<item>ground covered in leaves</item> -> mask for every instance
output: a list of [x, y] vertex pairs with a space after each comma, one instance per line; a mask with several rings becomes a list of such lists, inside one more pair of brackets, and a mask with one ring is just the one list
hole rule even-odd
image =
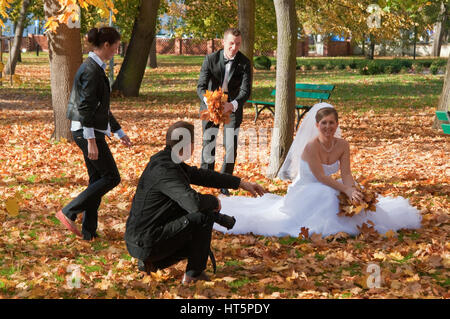
[[[158, 70], [147, 70], [140, 98], [115, 98], [112, 103], [113, 112], [134, 144], [132, 148], [123, 147], [116, 139], [109, 142], [122, 176], [121, 184], [105, 196], [99, 212], [99, 238], [91, 242], [82, 241], [69, 233], [53, 215], [86, 187], [88, 178], [81, 152], [72, 142], [51, 140], [53, 125], [49, 83], [48, 59], [45, 55], [37, 58], [27, 54], [16, 70], [23, 82], [20, 87], [4, 84], [0, 89], [0, 298], [438, 298], [449, 298], [450, 243], [449, 196], [450, 191], [449, 138], [440, 132], [431, 129], [435, 107], [442, 87], [443, 75], [410, 74], [362, 76], [350, 70], [330, 71], [298, 71], [297, 82], [336, 84], [331, 101], [340, 112], [343, 135], [351, 143], [352, 169], [356, 179], [367, 179], [370, 186], [383, 196], [404, 196], [420, 210], [423, 220], [421, 229], [378, 234], [367, 226], [357, 238], [343, 233], [324, 238], [320, 235], [278, 238], [253, 235], [229, 235], [214, 231], [212, 245], [218, 264], [217, 274], [211, 273], [212, 281], [180, 286], [185, 262], [150, 275], [137, 272], [137, 261], [129, 256], [123, 240], [125, 224], [138, 179], [151, 155], [163, 148], [165, 129], [174, 121], [184, 119], [195, 123], [197, 134], [197, 151], [191, 164], [199, 165], [200, 135], [201, 128], [195, 88], [202, 57], [160, 57]], [[262, 114], [256, 125], [253, 121], [254, 111], [249, 107], [245, 112], [239, 156], [235, 174], [259, 183], [275, 194], [285, 194], [288, 184], [279, 180], [270, 180], [265, 177], [273, 119], [269, 113]], [[254, 98], [270, 99], [270, 89], [275, 86], [275, 71], [255, 71]], [[7, 199], [14, 196], [20, 201], [18, 215], [7, 212]], [[218, 194], [216, 190], [197, 187], [200, 191]], [[239, 191], [233, 191], [235, 195], [249, 195]], [[256, 142], [252, 134], [262, 137]]]

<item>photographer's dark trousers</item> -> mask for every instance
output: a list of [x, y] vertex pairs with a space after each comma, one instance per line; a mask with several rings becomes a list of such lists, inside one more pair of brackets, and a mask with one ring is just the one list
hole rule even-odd
[[103, 194], [104, 195], [120, 183], [120, 175], [114, 159], [108, 146], [105, 140], [105, 135], [99, 132], [95, 131], [96, 142], [98, 150], [98, 160], [90, 160], [88, 157], [88, 142], [83, 136], [83, 130], [79, 130], [72, 133], [74, 140], [83, 152], [85, 163], [88, 171], [89, 179], [89, 186], [66, 206], [61, 210], [71, 221], [75, 221], [78, 213], [84, 212], [82, 224], [82, 230], [83, 238], [89, 240], [96, 236], [97, 223], [98, 219], [98, 209], [100, 205]]
[[182, 260], [187, 259], [186, 273], [190, 276], [198, 276], [202, 271], [206, 269], [207, 262], [210, 251], [210, 247], [212, 231], [214, 221], [212, 216], [213, 212], [208, 214], [202, 213], [192, 213], [179, 218], [166, 224], [163, 228], [158, 240], [150, 249], [150, 254], [145, 262], [151, 262], [153, 266], [159, 269], [164, 269]]
[[[230, 114], [231, 121], [227, 124], [223, 124], [223, 143], [225, 150], [225, 154], [222, 167], [220, 172], [232, 175], [235, 165], [237, 155], [238, 141], [239, 126], [236, 127], [236, 119], [234, 114]], [[207, 121], [202, 121], [203, 146], [202, 151], [201, 168], [205, 169], [214, 170], [215, 162], [216, 140], [219, 130], [219, 125], [215, 125], [213, 122]]]

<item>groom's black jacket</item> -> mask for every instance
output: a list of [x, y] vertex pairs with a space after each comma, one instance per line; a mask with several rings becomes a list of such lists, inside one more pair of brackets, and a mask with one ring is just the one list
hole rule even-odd
[[171, 160], [171, 147], [167, 147], [153, 156], [152, 156], [140, 178], [126, 225], [125, 239], [128, 250], [133, 257], [145, 260], [148, 256], [152, 246], [181, 231], [191, 223], [198, 222], [199, 216], [207, 211], [212, 211], [217, 208], [218, 202], [216, 198], [210, 195], [203, 195], [191, 188], [190, 184], [208, 187], [238, 189], [240, 182], [240, 178], [227, 174], [223, 174], [205, 169], [199, 169], [183, 163], [177, 164]]
[[[236, 100], [238, 103], [238, 107], [234, 115], [236, 118], [236, 127], [242, 122], [243, 114], [243, 106], [251, 94], [252, 83], [251, 64], [249, 59], [242, 53], [238, 51], [232, 63], [229, 75], [228, 90], [228, 100], [231, 101]], [[222, 49], [206, 56], [203, 62], [201, 69], [197, 87], [197, 93], [201, 101], [200, 111], [205, 110], [207, 107], [203, 100], [203, 96], [207, 90], [212, 91], [216, 90], [221, 87], [225, 76], [224, 50]]]

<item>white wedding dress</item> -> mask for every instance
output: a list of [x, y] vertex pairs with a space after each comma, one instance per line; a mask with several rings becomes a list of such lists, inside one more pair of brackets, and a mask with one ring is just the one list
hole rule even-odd
[[[403, 228], [416, 229], [421, 227], [421, 216], [418, 210], [409, 204], [408, 200], [402, 197], [383, 197], [379, 195], [376, 207], [376, 212], [364, 211], [353, 217], [337, 216], [339, 209], [338, 191], [318, 181], [311, 171], [307, 162], [300, 160], [299, 171], [300, 178], [292, 183], [288, 188], [287, 194], [283, 197], [273, 194], [267, 194], [257, 198], [237, 196], [227, 197], [220, 197], [222, 208], [221, 213], [236, 217], [236, 223], [233, 229], [228, 231], [218, 224], [214, 224], [214, 229], [227, 233], [238, 234], [252, 233], [259, 235], [282, 237], [288, 235], [297, 237], [302, 226], [309, 229], [309, 234], [318, 233], [325, 237], [340, 232], [356, 235], [360, 232], [357, 227], [370, 220], [375, 224], [374, 228], [382, 235], [391, 230], [395, 231]], [[325, 174], [329, 176], [338, 171], [340, 164], [338, 160], [335, 164], [328, 165], [322, 164]]]

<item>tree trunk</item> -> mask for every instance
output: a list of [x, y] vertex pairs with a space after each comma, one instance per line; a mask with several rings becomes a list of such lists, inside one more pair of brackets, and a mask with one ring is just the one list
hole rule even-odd
[[362, 48], [362, 55], [365, 56], [365, 36], [363, 33]]
[[[68, 140], [72, 140], [72, 135], [70, 131], [70, 121], [66, 118], [67, 106], [75, 74], [82, 62], [81, 38], [79, 25], [72, 25], [60, 24], [55, 33], [47, 33], [49, 53], [51, 90], [52, 98], [52, 105], [54, 113], [54, 120], [55, 130], [52, 137], [58, 140], [64, 138]], [[46, 19], [56, 14], [60, 7], [58, 0], [44, 0], [44, 7]]]
[[[450, 57], [447, 62], [447, 64], [445, 76], [444, 81], [443, 88], [438, 104], [437, 110], [448, 111], [450, 110]], [[440, 129], [441, 127], [441, 121], [437, 119], [436, 115], [434, 121], [432, 128], [436, 129]]]
[[5, 67], [5, 74], [14, 74], [16, 65], [19, 59], [21, 48], [22, 37], [25, 25], [25, 22], [27, 14], [28, 8], [31, 2], [30, 0], [23, 0], [20, 11], [19, 19], [17, 22], [15, 29], [15, 33], [13, 45], [11, 51], [11, 60], [8, 59], [8, 61]]
[[374, 39], [372, 35], [369, 36], [370, 41], [370, 45], [368, 59], [372, 60], [374, 59], [375, 43]]
[[251, 79], [253, 79], [253, 56], [254, 52], [255, 32], [255, 0], [238, 0], [238, 11], [239, 29], [241, 32], [242, 42], [240, 50], [250, 61], [251, 65]]
[[123, 95], [128, 97], [139, 95], [139, 91], [144, 74], [152, 43], [155, 36], [155, 31], [157, 16], [160, 0], [141, 0], [141, 2], [138, 15], [135, 20], [129, 45], [122, 65], [116, 80], [113, 85], [113, 91], [120, 91]]
[[445, 31], [445, 27], [447, 23], [447, 16], [446, 7], [444, 3], [442, 1], [441, 6], [440, 16], [438, 22], [436, 22], [434, 30], [432, 48], [432, 56], [438, 57], [440, 56], [441, 48]]
[[[19, 45], [18, 55], [16, 65], [18, 61], [19, 64], [20, 63], [22, 62], [21, 49], [21, 42]], [[14, 36], [16, 34], [17, 26], [17, 22], [14, 22], [13, 27], [13, 32]], [[20, 43], [22, 39], [22, 33], [20, 36]], [[13, 47], [14, 45], [14, 39], [13, 41]], [[14, 75], [14, 72], [13, 73]]]
[[289, 0], [274, 0], [277, 24], [277, 51], [275, 113], [274, 128], [272, 138], [270, 160], [267, 174], [269, 178], [274, 178], [277, 174], [288, 152], [293, 140], [293, 136], [295, 120], [295, 92], [297, 31], [296, 18], [295, 1]]
[[249, 58], [253, 69], [253, 56], [254, 52], [255, 32], [255, 0], [238, 0], [238, 9], [239, 29], [241, 32], [242, 38], [242, 42], [240, 50], [247, 58]]
[[147, 67], [153, 68], [157, 68], [157, 63], [156, 46], [156, 37], [154, 37], [150, 50], [149, 59], [148, 57]]
[[417, 36], [417, 28], [415, 25], [414, 30], [414, 35], [413, 42], [414, 40], [413, 45], [413, 58], [415, 61], [416, 57], [416, 52]]

